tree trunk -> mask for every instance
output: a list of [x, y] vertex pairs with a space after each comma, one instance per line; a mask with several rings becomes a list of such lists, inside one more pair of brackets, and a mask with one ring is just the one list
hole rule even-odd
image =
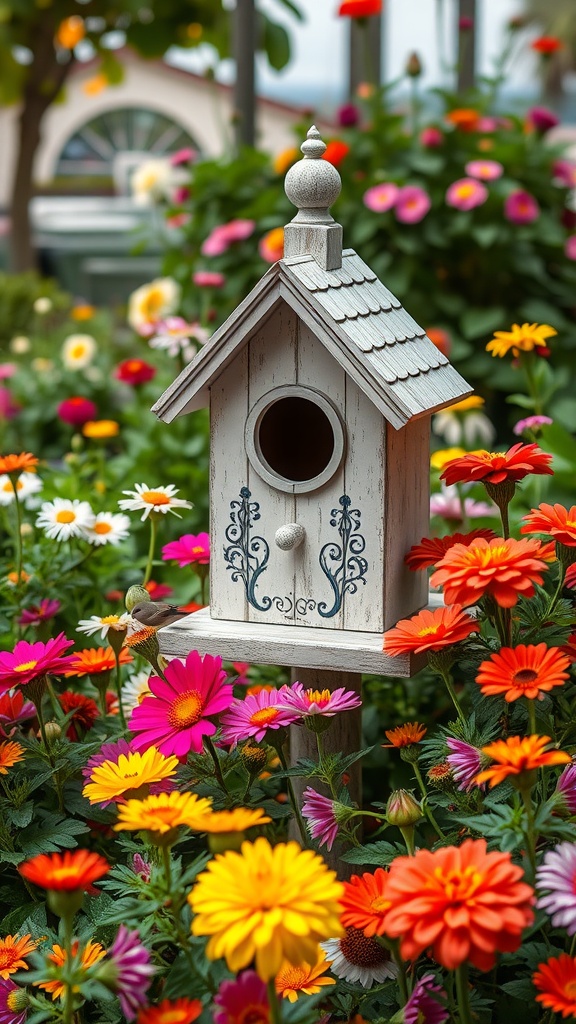
[[[459, 28], [458, 33], [458, 66], [457, 87], [458, 93], [474, 87], [476, 76], [476, 42], [478, 34], [477, 29], [477, 7], [476, 0], [459, 0], [458, 7]], [[460, 19], [470, 19], [472, 27], [460, 29]]]
[[373, 15], [368, 18], [358, 20], [350, 18], [348, 86], [349, 98], [353, 101], [356, 97], [357, 87], [365, 82], [378, 87], [382, 81], [382, 32], [384, 15]]
[[255, 66], [256, 32], [256, 12], [254, 0], [237, 0], [233, 24], [233, 42], [236, 67], [236, 75], [234, 89], [234, 124], [237, 147], [254, 146], [256, 129]]

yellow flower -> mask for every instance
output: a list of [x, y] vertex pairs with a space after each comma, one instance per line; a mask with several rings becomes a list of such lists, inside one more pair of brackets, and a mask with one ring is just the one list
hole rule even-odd
[[316, 962], [319, 942], [329, 937], [339, 937], [344, 934], [340, 921], [340, 900], [345, 888], [336, 878], [336, 873], [328, 869], [320, 856], [310, 850], [302, 850], [294, 841], [273, 846], [261, 836], [254, 843], [244, 842], [240, 851], [228, 851], [215, 857], [200, 875], [188, 898], [194, 917], [192, 923], [193, 934], [210, 936], [206, 949], [209, 960], [224, 957], [230, 970], [235, 973], [255, 959], [257, 973], [264, 982], [275, 977], [286, 959], [295, 965]]
[[64, 365], [67, 369], [74, 370], [82, 369], [86, 367], [92, 362], [97, 350], [97, 344], [94, 338], [88, 334], [82, 334], [76, 333], [68, 336], [63, 343], [61, 350], [61, 355]]
[[178, 759], [174, 756], [165, 757], [156, 747], [152, 746], [143, 753], [135, 752], [119, 755], [118, 761], [107, 760], [92, 769], [89, 782], [84, 786], [83, 795], [88, 798], [91, 804], [108, 803], [130, 793], [134, 799], [141, 787], [147, 787], [141, 796], [148, 796], [149, 785], [171, 777], [175, 774], [178, 766]]
[[472, 395], [450, 406], [446, 411], [454, 413], [466, 412], [473, 409], [481, 408], [485, 403], [484, 398], [476, 395]]
[[282, 151], [274, 158], [273, 165], [273, 169], [277, 175], [284, 175], [288, 169], [292, 166], [299, 157], [300, 153], [297, 147], [291, 147]]
[[295, 966], [286, 960], [282, 965], [275, 979], [276, 992], [291, 1002], [295, 1002], [301, 993], [312, 995], [319, 993], [322, 986], [335, 984], [335, 979], [324, 976], [329, 967], [325, 954], [320, 948], [313, 966], [306, 963]]
[[86, 438], [95, 439], [105, 439], [117, 436], [119, 432], [119, 425], [116, 421], [110, 420], [99, 420], [95, 421], [87, 421], [82, 428], [82, 433]]
[[169, 277], [163, 277], [143, 285], [134, 291], [129, 297], [127, 318], [130, 326], [138, 332], [140, 328], [146, 327], [157, 322], [166, 316], [173, 313], [177, 310], [180, 300], [181, 290], [180, 285], [173, 279]]
[[523, 325], [513, 324], [510, 332], [496, 331], [494, 338], [486, 345], [486, 350], [496, 357], [503, 357], [511, 351], [516, 358], [520, 351], [529, 352], [538, 347], [546, 347], [547, 339], [557, 335], [557, 331], [547, 324], [525, 323]]
[[105, 90], [109, 84], [107, 76], [103, 73], [99, 73], [84, 82], [82, 86], [82, 91], [88, 96], [94, 96]]
[[115, 831], [126, 830], [146, 830], [153, 833], [164, 834], [183, 824], [200, 831], [202, 821], [211, 808], [211, 800], [207, 798], [199, 798], [196, 794], [190, 793], [170, 792], [146, 797], [144, 800], [131, 799], [119, 806], [119, 819], [114, 827]]
[[433, 452], [430, 458], [430, 463], [433, 469], [442, 470], [448, 462], [454, 459], [459, 458], [467, 454], [466, 450], [460, 447], [451, 447], [453, 448], [444, 449]]
[[251, 827], [271, 822], [271, 818], [265, 814], [263, 809], [236, 808], [232, 810], [226, 810], [208, 813], [199, 824], [199, 831], [210, 833], [223, 833], [242, 832]]
[[93, 318], [96, 312], [96, 310], [94, 306], [87, 304], [78, 304], [71, 308], [70, 315], [72, 319], [78, 322], [88, 320]]
[[[100, 943], [88, 940], [80, 953], [80, 961], [83, 968], [88, 969], [100, 961], [105, 955], [105, 950]], [[33, 983], [40, 988], [50, 993], [53, 1000], [61, 998], [65, 991], [64, 982], [59, 979]], [[51, 952], [47, 957], [48, 963], [53, 965], [57, 968], [63, 968], [67, 960], [66, 950], [58, 944], [54, 944]], [[74, 940], [72, 944], [72, 956], [77, 957], [79, 944], [78, 940]], [[80, 984], [72, 985], [72, 992], [80, 992]]]

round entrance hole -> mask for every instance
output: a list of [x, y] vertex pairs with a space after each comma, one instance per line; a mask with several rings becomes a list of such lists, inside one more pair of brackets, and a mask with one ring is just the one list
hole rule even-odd
[[268, 408], [261, 419], [258, 431], [258, 445], [263, 458], [273, 472], [287, 480], [297, 482], [308, 481], [320, 475], [329, 464], [334, 454], [334, 432], [326, 413], [314, 402], [298, 396], [280, 398]]

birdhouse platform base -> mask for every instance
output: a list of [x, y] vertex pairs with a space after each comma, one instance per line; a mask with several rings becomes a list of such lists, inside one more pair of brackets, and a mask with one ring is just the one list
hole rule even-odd
[[332, 670], [402, 677], [410, 677], [425, 665], [425, 658], [410, 656], [391, 657], [382, 651], [382, 634], [298, 626], [244, 622], [211, 618], [209, 608], [204, 608], [169, 626], [163, 627], [158, 633], [161, 653], [168, 658], [185, 657], [192, 650], [221, 656], [225, 660], [298, 667], [308, 669]]

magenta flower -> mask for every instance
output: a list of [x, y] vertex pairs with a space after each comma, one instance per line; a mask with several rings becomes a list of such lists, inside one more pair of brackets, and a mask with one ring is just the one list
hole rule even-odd
[[417, 186], [408, 186], [400, 187], [395, 206], [395, 212], [396, 218], [399, 222], [410, 224], [418, 223], [424, 218], [431, 208], [431, 199], [427, 192], [423, 189]]
[[223, 287], [226, 281], [225, 275], [217, 271], [199, 270], [194, 273], [192, 279], [194, 284], [199, 287], [207, 287], [218, 288]]
[[31, 701], [25, 701], [23, 694], [20, 690], [6, 691], [0, 695], [0, 735], [6, 737], [12, 736], [18, 723], [34, 717], [36, 713], [34, 705]]
[[253, 737], [259, 743], [266, 737], [268, 730], [277, 730], [293, 723], [298, 718], [298, 714], [280, 706], [287, 688], [283, 687], [279, 690], [262, 690], [256, 694], [249, 694], [243, 699], [235, 698], [221, 720], [223, 742], [234, 747], [240, 742]]
[[550, 417], [542, 415], [534, 415], [520, 420], [513, 426], [513, 432], [516, 436], [520, 436], [527, 430], [533, 431], [545, 425], [550, 425], [554, 422]]
[[299, 717], [306, 718], [318, 715], [325, 717], [332, 717], [341, 711], [353, 709], [361, 705], [361, 698], [353, 691], [347, 691], [342, 687], [331, 692], [326, 689], [322, 691], [310, 689], [305, 689], [301, 683], [296, 682], [290, 687], [283, 687], [281, 691], [281, 706], [289, 710], [296, 712]]
[[148, 882], [150, 881], [151, 873], [151, 864], [142, 857], [139, 853], [134, 853], [132, 860], [132, 869], [134, 873], [140, 877], [143, 881]]
[[485, 185], [473, 178], [469, 177], [460, 179], [451, 184], [446, 192], [446, 204], [457, 209], [467, 211], [484, 204], [488, 197], [488, 191]]
[[529, 193], [523, 190], [516, 190], [507, 197], [504, 204], [504, 215], [506, 219], [515, 224], [519, 225], [532, 223], [540, 216], [540, 208], [536, 199]]
[[0, 978], [0, 1024], [23, 1024], [27, 1015], [28, 999], [25, 989], [17, 985], [10, 977], [4, 979]]
[[306, 820], [308, 829], [312, 837], [318, 840], [320, 845], [326, 845], [330, 852], [338, 834], [338, 823], [336, 815], [336, 805], [332, 800], [318, 793], [312, 787], [307, 787], [303, 794], [304, 802], [302, 806], [302, 815]]
[[88, 760], [85, 766], [81, 769], [83, 778], [85, 782], [89, 781], [91, 777], [93, 769], [108, 761], [117, 762], [120, 755], [122, 754], [126, 756], [132, 752], [132, 749], [129, 742], [122, 738], [117, 740], [103, 744], [98, 752], [92, 755]]
[[565, 243], [564, 251], [567, 258], [571, 260], [576, 260], [576, 234], [568, 237]]
[[87, 421], [98, 419], [98, 411], [96, 405], [90, 400], [82, 396], [73, 396], [62, 401], [57, 408], [57, 416], [65, 423], [73, 427], [82, 427]]
[[443, 144], [444, 139], [444, 135], [440, 129], [434, 126], [428, 126], [422, 130], [420, 137], [420, 141], [423, 146], [427, 148], [436, 148]]
[[128, 724], [132, 731], [140, 734], [132, 739], [131, 744], [134, 749], [146, 749], [154, 744], [165, 755], [174, 754], [178, 757], [185, 757], [191, 749], [196, 753], [202, 752], [204, 736], [213, 736], [217, 727], [209, 718], [230, 707], [233, 693], [232, 685], [224, 682], [227, 674], [221, 669], [223, 659], [206, 654], [203, 658], [196, 650], [188, 654], [185, 663], [175, 658], [165, 668], [165, 680], [153, 675], [149, 681], [149, 688], [154, 696], [148, 696], [133, 710]]
[[243, 240], [251, 236], [255, 228], [255, 221], [246, 219], [237, 219], [226, 224], [215, 227], [204, 241], [201, 247], [201, 254], [207, 256], [217, 256], [222, 254], [228, 250], [233, 243]]
[[[214, 1024], [247, 1024], [248, 1019], [256, 1024], [268, 1024], [270, 1017], [269, 1005], [266, 988], [266, 983], [262, 981], [254, 971], [248, 970], [238, 975], [236, 979], [223, 981], [214, 999], [215, 1009], [213, 1018]], [[250, 1012], [247, 1019], [246, 1013], [248, 1008]]]
[[340, 127], [354, 127], [359, 123], [360, 117], [358, 108], [352, 103], [347, 103], [338, 108], [337, 113], [337, 122]]
[[563, 842], [545, 854], [541, 865], [536, 872], [536, 886], [539, 891], [544, 890], [546, 894], [537, 899], [537, 907], [548, 914], [554, 927], [565, 929], [569, 936], [576, 934], [576, 845], [571, 842]]
[[546, 132], [560, 123], [559, 119], [553, 111], [546, 107], [538, 106], [534, 106], [527, 111], [527, 121], [535, 130], [542, 133]]
[[474, 780], [482, 768], [482, 751], [460, 739], [448, 737], [446, 742], [450, 752], [446, 759], [451, 767], [454, 778], [460, 791], [469, 791], [475, 784]]
[[554, 183], [567, 188], [572, 188], [576, 187], [576, 163], [562, 159], [554, 162], [552, 171]]
[[192, 564], [208, 565], [210, 558], [210, 539], [208, 533], [201, 533], [197, 535], [187, 534], [182, 536], [177, 540], [166, 544], [162, 549], [162, 560], [177, 560], [180, 568]]
[[174, 153], [170, 157], [170, 164], [173, 166], [178, 166], [195, 162], [198, 156], [198, 152], [191, 147], [184, 147]]
[[147, 991], [156, 968], [150, 963], [150, 953], [142, 944], [137, 930], [130, 931], [122, 924], [97, 976], [106, 986], [118, 996], [123, 1014], [129, 1022], [134, 1020], [140, 1007], [147, 1004]]
[[54, 639], [50, 639], [45, 643], [38, 641], [33, 643], [23, 640], [19, 641], [12, 652], [0, 652], [0, 693], [17, 685], [22, 685], [39, 676], [47, 674], [59, 674], [70, 666], [73, 655], [63, 656], [65, 650], [73, 646], [73, 641], [67, 639], [63, 632]]
[[485, 116], [478, 119], [476, 126], [476, 131], [480, 133], [489, 134], [495, 132], [500, 127], [510, 126], [510, 122], [505, 119], [499, 119]]
[[428, 973], [418, 980], [409, 999], [404, 1008], [404, 1024], [442, 1024], [449, 1019], [450, 1014], [446, 1007], [447, 995], [441, 985], [435, 983], [434, 975]]
[[18, 368], [16, 363], [0, 363], [0, 380], [8, 379], [16, 373]]
[[555, 792], [558, 796], [559, 800], [565, 807], [570, 816], [576, 814], [576, 762], [567, 766], [562, 772], [557, 781]]
[[364, 193], [363, 200], [365, 206], [373, 212], [385, 212], [391, 209], [395, 204], [400, 191], [397, 185], [391, 182], [383, 182], [370, 188]]
[[501, 177], [504, 172], [504, 168], [502, 164], [497, 161], [491, 160], [475, 160], [468, 162], [465, 166], [466, 174], [473, 178], [483, 181], [488, 181], [495, 180]]
[[21, 408], [20, 404], [14, 399], [9, 388], [5, 387], [0, 387], [0, 421], [13, 419], [17, 415]]
[[28, 608], [23, 609], [18, 621], [21, 626], [37, 626], [46, 621], [54, 617], [60, 609], [61, 605], [60, 601], [56, 599], [42, 599], [38, 605], [33, 605]]

